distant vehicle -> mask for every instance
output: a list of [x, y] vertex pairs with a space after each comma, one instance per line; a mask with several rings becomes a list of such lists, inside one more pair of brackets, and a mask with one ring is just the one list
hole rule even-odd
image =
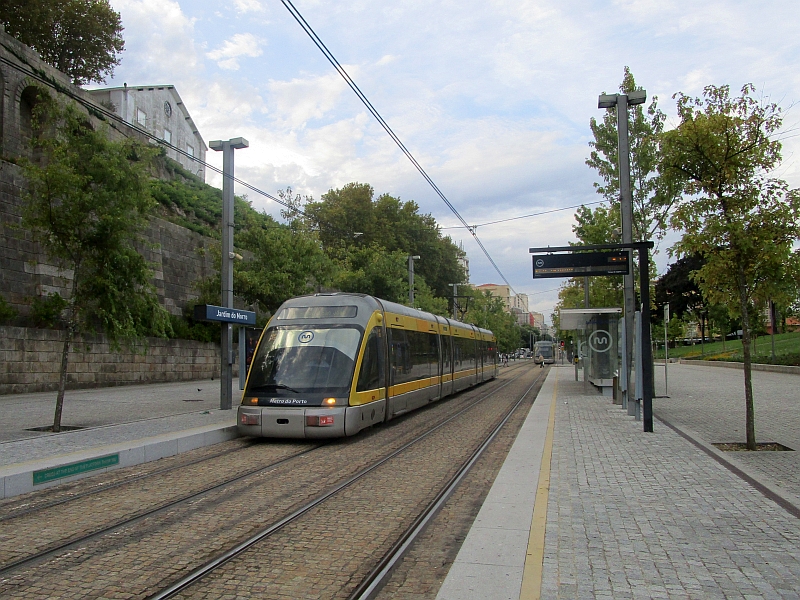
[[539, 364], [543, 362], [546, 364], [551, 364], [555, 363], [554, 343], [551, 341], [537, 341], [534, 345], [533, 355], [535, 364]]

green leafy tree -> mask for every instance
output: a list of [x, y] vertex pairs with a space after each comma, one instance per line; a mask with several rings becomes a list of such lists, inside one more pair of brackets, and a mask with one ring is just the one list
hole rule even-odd
[[44, 61], [71, 77], [76, 86], [92, 82], [104, 82], [107, 76], [112, 75], [114, 67], [120, 63], [119, 56], [124, 49], [123, 30], [119, 13], [115, 12], [107, 0], [0, 0], [0, 21], [8, 33], [38, 52]]
[[700, 254], [705, 260], [704, 266], [695, 272], [694, 278], [708, 302], [727, 305], [732, 315], [740, 316], [742, 324], [747, 448], [756, 450], [755, 422], [751, 370], [751, 339], [754, 302], [771, 298], [787, 301], [796, 287], [799, 257], [791, 248], [800, 235], [800, 195], [780, 180], [768, 176], [780, 161], [781, 143], [773, 137], [782, 125], [781, 109], [774, 103], [762, 103], [752, 97], [754, 86], [745, 84], [739, 97], [731, 97], [729, 86], [706, 86], [702, 99], [676, 94], [680, 122], [674, 130], [663, 133], [661, 173], [685, 193], [672, 215], [671, 226], [683, 232], [682, 238], [672, 249], [679, 255]]
[[[633, 206], [633, 241], [649, 240], [655, 235], [662, 235], [667, 227], [666, 218], [669, 210], [675, 199], [675, 190], [669, 179], [660, 177], [658, 170], [660, 138], [666, 116], [657, 106], [658, 98], [654, 96], [645, 113], [643, 105], [628, 107], [631, 184]], [[592, 150], [585, 164], [596, 170], [602, 181], [594, 184], [597, 192], [609, 201], [615, 221], [610, 224], [618, 229], [620, 212], [619, 195], [618, 138], [616, 108], [608, 108], [600, 122], [593, 118], [589, 122], [595, 140], [589, 143]], [[619, 87], [621, 93], [626, 94], [639, 89], [629, 68], [625, 66], [623, 80]], [[610, 236], [601, 242], [594, 243], [611, 242]]]
[[[464, 316], [464, 321], [490, 330], [496, 335], [499, 352], [511, 352], [520, 346], [521, 333], [514, 316], [506, 311], [503, 300], [499, 297], [493, 296], [488, 292], [465, 288], [463, 294], [471, 296], [469, 307]], [[462, 295], [462, 289], [458, 293]]]
[[94, 130], [85, 115], [72, 105], [62, 106], [41, 96], [35, 111], [38, 135], [32, 141], [42, 157], [41, 165], [25, 161], [23, 169], [28, 185], [23, 211], [23, 226], [30, 229], [44, 251], [61, 269], [72, 273], [66, 307], [66, 329], [63, 345], [53, 431], [60, 429], [70, 347], [77, 331], [102, 331], [107, 335], [113, 347], [119, 348], [119, 341], [132, 342], [151, 334], [165, 336], [169, 327], [167, 312], [160, 306], [151, 282], [152, 270], [136, 246], [143, 243], [141, 234], [154, 203], [149, 193], [148, 168], [157, 152], [133, 141], [112, 142], [103, 130]]
[[[276, 222], [273, 226], [247, 228], [235, 237], [237, 246], [247, 249], [252, 256], [234, 264], [234, 291], [249, 304], [258, 303], [261, 310], [273, 312], [288, 298], [315, 292], [316, 288], [329, 280], [333, 267], [330, 260], [322, 251], [315, 237], [287, 226], [278, 226]], [[217, 290], [221, 286], [217, 277]]]
[[[423, 279], [436, 297], [446, 298], [451, 294], [449, 284], [464, 282], [464, 272], [459, 263], [460, 250], [450, 238], [442, 236], [435, 219], [429, 214], [421, 215], [417, 204], [412, 201], [404, 202], [387, 194], [375, 198], [373, 188], [367, 184], [351, 183], [339, 189], [329, 191], [317, 202], [307, 198], [304, 210], [306, 227], [319, 232], [319, 238], [326, 253], [336, 261], [352, 261], [354, 257], [348, 257], [352, 250], [354, 256], [359, 256], [362, 249], [381, 249], [389, 253], [399, 252], [405, 256], [418, 255], [422, 257], [415, 265], [415, 273]], [[288, 191], [282, 198], [291, 200], [292, 208], [286, 214], [297, 213], [301, 202]]]

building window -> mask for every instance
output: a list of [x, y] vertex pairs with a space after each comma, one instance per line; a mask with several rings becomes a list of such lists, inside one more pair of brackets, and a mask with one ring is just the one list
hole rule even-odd
[[194, 158], [195, 154], [194, 153], [194, 148], [190, 145], [187, 144], [187, 155], [188, 153], [189, 157]]
[[170, 130], [166, 129], [164, 129], [164, 133], [163, 138], [166, 143], [171, 144], [171, 134]]
[[138, 124], [142, 127], [146, 127], [146, 115], [144, 111], [140, 109], [137, 109], [136, 114], [136, 120]]

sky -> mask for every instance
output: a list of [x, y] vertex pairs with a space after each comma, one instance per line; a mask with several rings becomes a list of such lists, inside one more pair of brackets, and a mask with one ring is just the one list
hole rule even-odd
[[[550, 315], [557, 300], [558, 279], [533, 280], [529, 248], [573, 242], [574, 208], [488, 226], [483, 223], [599, 201], [592, 183], [599, 180], [588, 165], [591, 118], [602, 118], [596, 96], [618, 91], [625, 65], [668, 117], [667, 128], [676, 125], [674, 93], [700, 96], [705, 85], [729, 85], [736, 93], [745, 83], [755, 84], [759, 97], [780, 103], [784, 111], [784, 161], [776, 174], [800, 188], [800, 139], [792, 133], [800, 123], [796, 104], [800, 99], [800, 11], [788, 1], [679, 0], [620, 0], [612, 3], [572, 0], [468, 0], [380, 2], [376, 0], [294, 0], [295, 6], [467, 222], [477, 226], [477, 235], [515, 292], [528, 294], [530, 309]], [[370, 183], [375, 191], [418, 203], [421, 213], [431, 213], [448, 236], [464, 246], [470, 260], [471, 284], [504, 283], [474, 240], [386, 134], [278, 0], [230, 0], [226, 5], [204, 0], [110, 0], [122, 17], [126, 50], [107, 86], [174, 84], [206, 142], [243, 136], [251, 146], [235, 153], [236, 176], [273, 195], [289, 186], [302, 195], [319, 196], [350, 182]], [[279, 205], [251, 191], [247, 194], [254, 207], [279, 218]], [[674, 232], [660, 243], [656, 260], [660, 274], [667, 268]], [[221, 155], [209, 150], [207, 161], [221, 168]], [[221, 188], [221, 177], [209, 172], [207, 182]]]

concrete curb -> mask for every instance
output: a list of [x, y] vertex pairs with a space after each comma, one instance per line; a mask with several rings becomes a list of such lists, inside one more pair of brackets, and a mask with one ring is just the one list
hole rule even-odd
[[[680, 359], [680, 364], [720, 367], [724, 368], [743, 369], [743, 363], [722, 361], [693, 360], [689, 359]], [[757, 371], [772, 372], [797, 375], [800, 375], [800, 367], [796, 366], [773, 365], [763, 364], [752, 364], [752, 370]]]
[[[19, 463], [0, 468], [0, 499], [3, 499], [73, 481], [86, 477], [120, 468], [144, 463], [175, 455], [198, 448], [219, 443], [239, 437], [236, 425], [208, 425], [192, 429], [102, 446], [68, 454]], [[34, 474], [62, 467], [75, 467], [94, 459], [112, 457], [116, 462], [111, 466], [96, 468], [68, 476], [58, 476], [50, 481], [34, 484]]]

